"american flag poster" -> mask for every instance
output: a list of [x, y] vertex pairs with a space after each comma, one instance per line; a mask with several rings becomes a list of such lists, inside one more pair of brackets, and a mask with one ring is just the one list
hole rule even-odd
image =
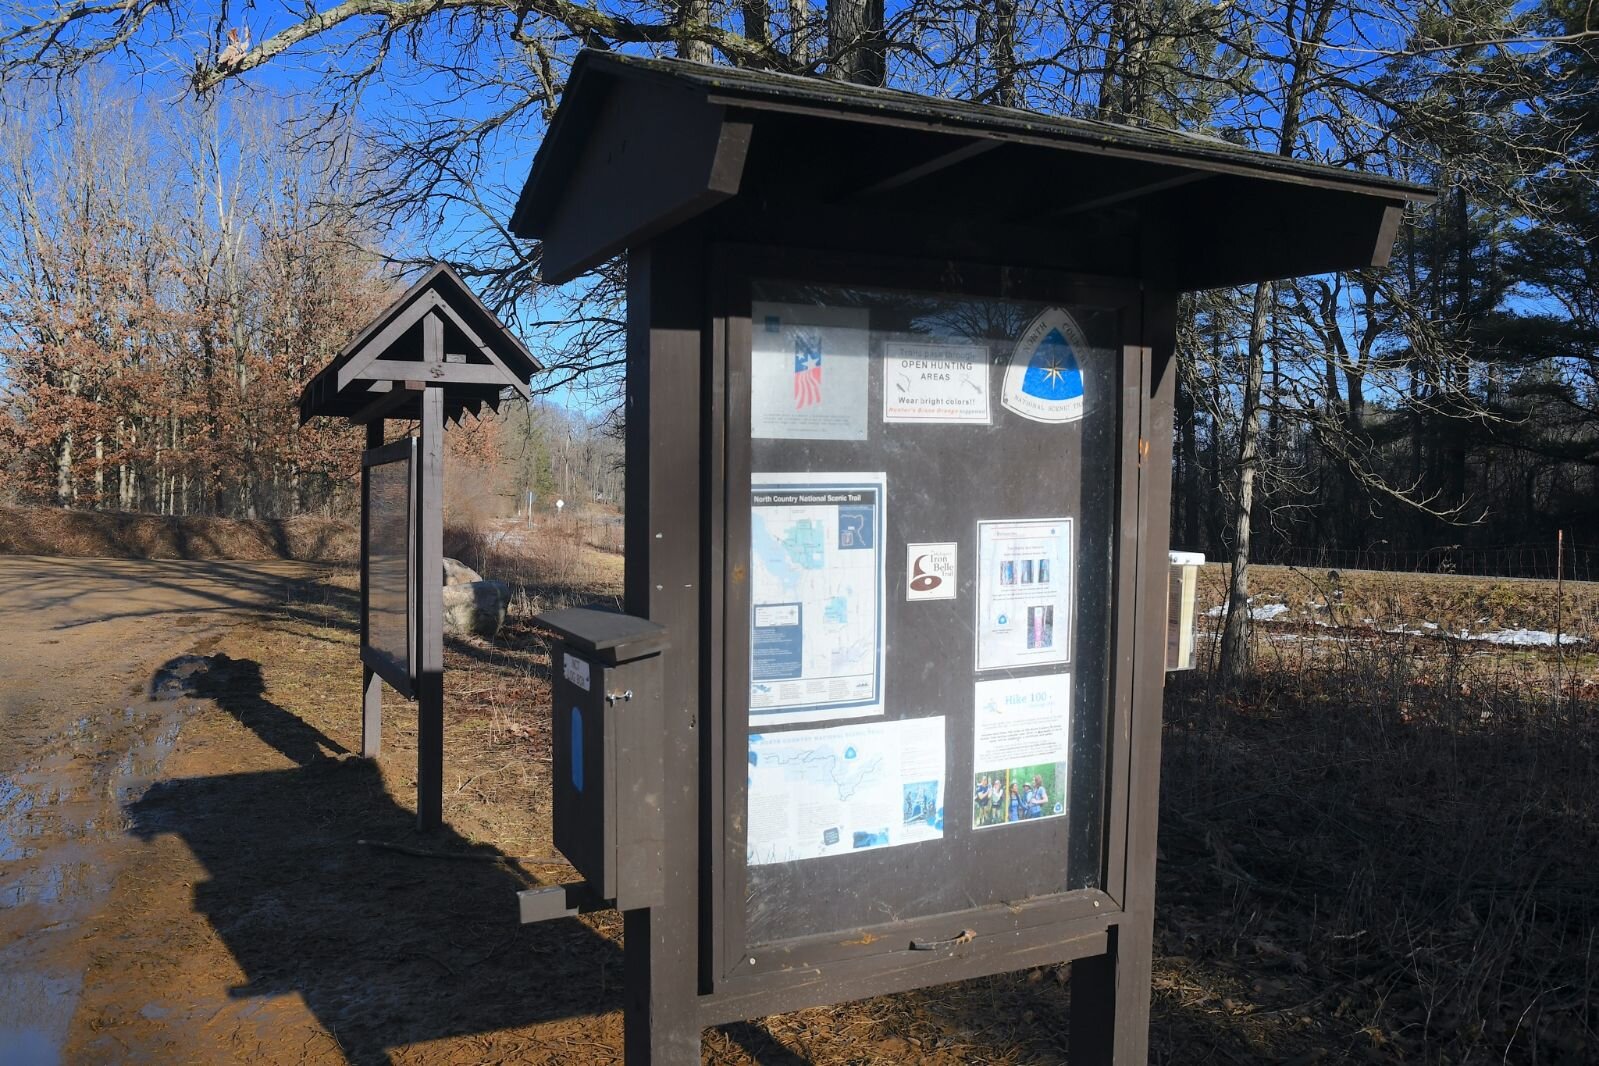
[[795, 335], [794, 396], [796, 410], [822, 403], [822, 347], [819, 334], [807, 331], [797, 331]]
[[870, 311], [863, 308], [839, 308], [756, 300], [752, 307], [750, 390], [751, 437], [761, 439], [867, 440], [870, 367]]

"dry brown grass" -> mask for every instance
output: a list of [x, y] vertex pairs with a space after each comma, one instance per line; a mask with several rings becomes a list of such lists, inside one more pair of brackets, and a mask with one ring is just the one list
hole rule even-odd
[[[1576, 635], [1599, 643], [1599, 583], [1568, 581], [1559, 586], [1555, 581], [1347, 570], [1312, 570], [1283, 566], [1252, 565], [1249, 570], [1251, 597], [1256, 606], [1281, 603], [1291, 608], [1282, 620], [1387, 629], [1402, 626], [1419, 630], [1428, 621], [1446, 632], [1525, 628]], [[1227, 567], [1214, 564], [1201, 568], [1200, 609], [1226, 602]]]
[[114, 558], [265, 561], [278, 559], [353, 565], [359, 553], [359, 529], [350, 523], [310, 514], [283, 520], [251, 520], [84, 511], [49, 508], [0, 506], [0, 554]]
[[[1383, 632], [1358, 622], [1344, 631], [1308, 624], [1257, 627], [1258, 670], [1250, 685], [1223, 692], [1206, 672], [1171, 676], [1167, 696], [1152, 1037], [1155, 1062], [1585, 1063], [1599, 1050], [1599, 764], [1599, 675], [1592, 654], [1504, 648]], [[708, 1063], [1064, 1063], [1070, 1021], [1070, 969], [1040, 969], [763, 1019], [706, 1033]], [[448, 650], [446, 820], [468, 841], [514, 855], [548, 854], [548, 656], [542, 641], [520, 611], [496, 642], [451, 642]], [[353, 573], [290, 605], [298, 640], [320, 633], [318, 672], [342, 662], [351, 679], [334, 701], [319, 684], [274, 683], [275, 697], [330, 731], [354, 728]], [[496, 555], [482, 557], [491, 575], [521, 574], [528, 605], [616, 594], [619, 567], [611, 557], [587, 558], [546, 531], [537, 562], [526, 558], [495, 573]], [[414, 728], [404, 701], [395, 701], [384, 773], [398, 802], [411, 801]], [[483, 1048], [557, 1057], [570, 1034], [526, 1029], [480, 1038]], [[587, 1061], [616, 1061], [616, 1016], [607, 1012], [583, 1037]], [[620, 940], [614, 915], [584, 919], [601, 943]], [[1396, 612], [1419, 602], [1396, 588]], [[612, 576], [584, 591], [583, 573]], [[1361, 596], [1385, 596], [1376, 577]]]
[[[1162, 806], [1156, 1003], [1171, 1061], [1189, 1061], [1197, 1038], [1220, 1049], [1222, 1061], [1326, 1055], [1338, 1061], [1580, 1063], [1599, 1055], [1599, 774], [1599, 674], [1592, 654], [1486, 646], [1428, 636], [1275, 624], [1256, 627], [1257, 663], [1249, 685], [1223, 691], [1207, 673], [1173, 676], [1168, 687]], [[1408, 579], [1392, 592], [1398, 611], [1412, 611]]]

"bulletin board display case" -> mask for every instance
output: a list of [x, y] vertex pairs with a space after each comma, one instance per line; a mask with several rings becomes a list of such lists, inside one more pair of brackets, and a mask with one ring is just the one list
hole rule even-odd
[[1107, 875], [1108, 738], [1117, 708], [1113, 671], [1119, 507], [1127, 446], [1123, 365], [1141, 327], [1137, 290], [1035, 274], [932, 270], [909, 264], [769, 261], [736, 256], [727, 274], [727, 484], [720, 972], [730, 978], [811, 964], [827, 946], [854, 939], [850, 953], [938, 947], [973, 932], [973, 917], [1031, 903], [1027, 919], [1043, 925], [1116, 906]]

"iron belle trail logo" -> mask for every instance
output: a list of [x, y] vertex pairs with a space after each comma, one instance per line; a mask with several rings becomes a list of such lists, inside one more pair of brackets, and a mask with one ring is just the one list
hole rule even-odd
[[815, 333], [797, 332], [794, 338], [795, 354], [794, 377], [795, 410], [822, 403], [822, 354], [820, 337]]
[[957, 592], [956, 585], [957, 543], [907, 543], [907, 568], [906, 597], [907, 601], [955, 599]]
[[1085, 335], [1068, 313], [1061, 308], [1049, 308], [1035, 318], [1018, 340], [1005, 375], [1001, 403], [1007, 409], [1027, 419], [1045, 423], [1065, 423], [1082, 419], [1084, 407], [1084, 392], [1078, 353], [1089, 349]]

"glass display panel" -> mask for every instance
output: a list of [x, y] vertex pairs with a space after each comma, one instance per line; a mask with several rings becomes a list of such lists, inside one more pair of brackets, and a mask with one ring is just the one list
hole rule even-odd
[[729, 669], [747, 671], [748, 777], [745, 795], [745, 941], [750, 946], [1099, 886], [1101, 881], [1110, 621], [1122, 322], [1120, 309], [766, 281], [752, 283], [750, 390], [749, 658]]
[[412, 523], [411, 518], [412, 465], [410, 458], [368, 467], [367, 645], [390, 660], [403, 675], [411, 676], [410, 652], [411, 546]]

